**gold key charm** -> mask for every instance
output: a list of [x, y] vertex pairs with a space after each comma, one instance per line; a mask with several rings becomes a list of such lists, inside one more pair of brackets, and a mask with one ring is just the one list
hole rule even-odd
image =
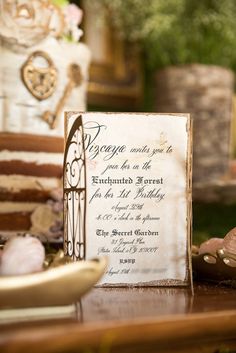
[[79, 65], [73, 63], [69, 65], [68, 70], [68, 75], [69, 81], [66, 86], [64, 90], [63, 94], [59, 101], [57, 105], [54, 113], [50, 111], [48, 111], [44, 112], [42, 117], [44, 121], [46, 121], [53, 130], [56, 126], [57, 126], [59, 118], [67, 100], [71, 93], [74, 88], [79, 86], [82, 82], [82, 76], [81, 71]]

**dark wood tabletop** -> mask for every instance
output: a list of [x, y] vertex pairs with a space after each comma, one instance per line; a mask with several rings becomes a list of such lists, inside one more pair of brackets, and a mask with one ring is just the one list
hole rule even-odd
[[169, 352], [236, 353], [236, 289], [215, 285], [195, 283], [193, 296], [188, 288], [95, 288], [78, 302], [68, 317], [55, 319], [56, 318], [27, 320], [23, 322], [7, 323], [0, 323], [0, 353], [90, 353], [97, 352], [101, 353], [118, 352], [126, 353], [135, 352]]

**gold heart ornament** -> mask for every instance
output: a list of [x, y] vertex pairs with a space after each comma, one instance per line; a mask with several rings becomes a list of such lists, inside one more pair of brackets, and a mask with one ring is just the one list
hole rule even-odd
[[58, 73], [56, 68], [52, 60], [49, 55], [45, 52], [41, 51], [36, 51], [31, 54], [27, 60], [23, 65], [21, 69], [21, 74], [22, 80], [24, 84], [30, 93], [37, 99], [41, 101], [46, 99], [50, 97], [55, 91], [57, 84]]

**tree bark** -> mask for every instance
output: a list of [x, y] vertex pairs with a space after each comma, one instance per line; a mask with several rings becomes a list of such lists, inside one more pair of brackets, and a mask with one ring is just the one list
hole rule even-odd
[[199, 182], [214, 181], [228, 173], [229, 169], [232, 108], [232, 101], [234, 86], [234, 76], [232, 71], [221, 67], [196, 64], [184, 66], [167, 68], [156, 73], [155, 78], [155, 109], [157, 112], [182, 113], [190, 113], [193, 119], [193, 182]]

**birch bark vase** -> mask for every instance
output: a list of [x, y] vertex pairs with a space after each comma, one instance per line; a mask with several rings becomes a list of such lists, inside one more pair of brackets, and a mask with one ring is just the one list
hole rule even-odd
[[234, 89], [234, 76], [232, 71], [221, 67], [196, 64], [183, 66], [166, 68], [156, 73], [155, 78], [155, 110], [159, 112], [190, 113], [193, 118], [193, 182], [210, 182], [218, 179], [227, 174], [229, 169], [232, 105], [232, 101]]

